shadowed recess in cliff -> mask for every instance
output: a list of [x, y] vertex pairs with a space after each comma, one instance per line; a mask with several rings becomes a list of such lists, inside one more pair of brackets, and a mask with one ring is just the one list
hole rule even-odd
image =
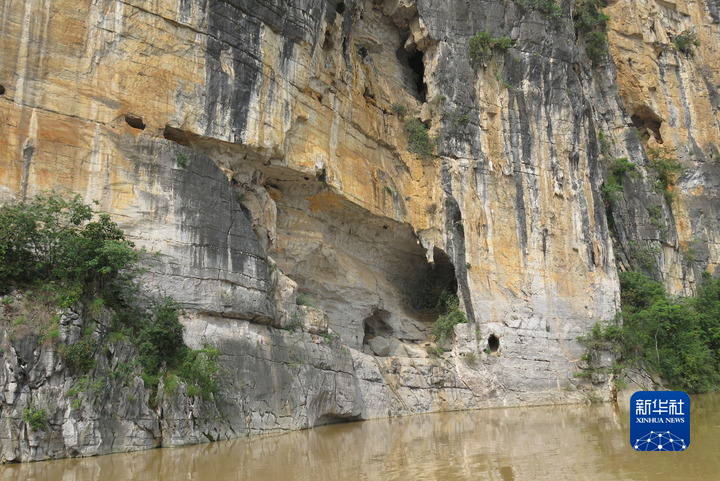
[[[330, 327], [350, 345], [359, 348], [368, 329], [376, 330], [400, 339], [425, 339], [431, 321], [424, 309], [434, 308], [443, 291], [456, 292], [455, 268], [446, 255], [435, 248], [435, 263], [429, 264], [425, 251], [410, 226], [374, 214], [338, 195], [317, 180], [306, 180], [298, 175], [295, 179], [285, 176], [272, 182], [277, 192], [277, 248], [271, 248], [269, 252], [283, 272], [298, 283], [299, 290], [317, 299], [318, 306], [328, 314]], [[422, 298], [422, 305], [414, 305]]]
[[131, 127], [135, 129], [144, 130], [146, 126], [141, 117], [130, 114], [125, 114], [125, 122]]
[[660, 131], [660, 129], [663, 119], [659, 116], [651, 109], [646, 106], [640, 106], [635, 108], [635, 110], [631, 117], [633, 125], [637, 130], [642, 140], [652, 135], [658, 143], [662, 144], [663, 140]]
[[408, 49], [405, 45], [409, 38], [409, 32], [405, 29], [405, 33], [400, 35], [402, 40], [396, 52], [396, 57], [399, 63], [407, 68], [409, 75], [412, 80], [413, 89], [410, 93], [421, 102], [425, 102], [427, 94], [427, 86], [425, 82], [425, 73], [424, 54], [414, 46]]

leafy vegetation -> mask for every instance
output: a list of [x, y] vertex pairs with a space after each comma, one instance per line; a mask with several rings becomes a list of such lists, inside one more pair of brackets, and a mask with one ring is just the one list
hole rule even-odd
[[47, 417], [46, 410], [38, 408], [34, 406], [30, 406], [24, 410], [23, 414], [22, 419], [31, 429], [36, 430], [41, 430], [46, 428], [49, 424]]
[[606, 202], [617, 202], [622, 200], [624, 193], [623, 186], [616, 181], [617, 180], [611, 181], [609, 180], [602, 188], [602, 193], [604, 198]]
[[502, 37], [492, 37], [487, 31], [479, 31], [477, 34], [470, 38], [469, 45], [469, 54], [471, 59], [483, 62], [487, 61], [492, 57], [493, 49], [506, 50], [512, 47], [515, 43], [515, 41], [506, 36]]
[[585, 37], [586, 52], [591, 61], [596, 64], [603, 60], [607, 54], [607, 23], [610, 18], [602, 10], [606, 5], [605, 0], [577, 0], [576, 5], [575, 27]]
[[677, 50], [687, 55], [692, 55], [694, 52], [694, 47], [700, 46], [700, 43], [695, 33], [689, 30], [685, 30], [679, 35], [674, 38], [674, 44]]
[[401, 118], [403, 118], [406, 114], [407, 116], [408, 111], [407, 107], [405, 105], [398, 103], [396, 103], [391, 106], [391, 110], [397, 115]]
[[220, 370], [218, 362], [219, 350], [207, 347], [195, 351], [187, 347], [183, 339], [183, 327], [179, 320], [179, 305], [169, 297], [154, 304], [149, 313], [144, 313], [132, 323], [131, 327], [139, 354], [139, 363], [143, 371], [142, 377], [146, 385], [155, 388], [163, 376], [167, 384], [179, 380], [186, 383], [188, 396], [200, 396], [204, 399], [210, 399], [213, 394], [217, 393]]
[[656, 173], [658, 178], [656, 185], [657, 190], [662, 191], [669, 204], [675, 198], [671, 187], [675, 186], [678, 178], [683, 173], [683, 168], [678, 159], [672, 155], [669, 149], [663, 148], [654, 149], [648, 148], [646, 151], [650, 161], [650, 165]]
[[171, 368], [179, 366], [183, 360], [187, 349], [183, 340], [183, 326], [179, 323], [177, 306], [171, 299], [167, 299], [161, 303], [153, 307], [151, 316], [140, 326], [136, 326], [136, 343], [140, 353], [139, 361], [145, 372], [150, 374], [159, 372], [165, 366]]
[[98, 345], [97, 341], [93, 339], [91, 335], [86, 334], [74, 344], [65, 348], [62, 353], [64, 361], [69, 368], [77, 372], [89, 372], [95, 365], [95, 360], [94, 358]]
[[606, 348], [610, 344], [619, 353], [621, 364], [614, 367], [617, 372], [625, 365], [641, 364], [651, 372], [660, 376], [671, 388], [696, 393], [716, 390], [720, 385], [720, 280], [711, 278], [706, 272], [699, 287], [696, 297], [684, 299], [674, 299], [668, 296], [661, 284], [638, 272], [626, 272], [620, 274], [623, 325], [613, 322], [596, 325], [590, 336], [583, 340], [589, 351]]
[[464, 313], [460, 310], [458, 297], [445, 291], [441, 297], [437, 307], [445, 312], [437, 318], [433, 328], [433, 332], [437, 340], [441, 344], [452, 336], [454, 326], [461, 323], [467, 323], [468, 321]]
[[206, 400], [210, 399], [211, 395], [217, 393], [218, 387], [217, 383], [220, 374], [219, 361], [219, 350], [215, 348], [208, 347], [198, 350], [187, 350], [183, 362], [178, 369], [179, 377], [188, 384], [187, 394], [191, 396], [200, 396]]
[[470, 118], [469, 115], [465, 114], [464, 114], [457, 119], [456, 122], [457, 125], [465, 126], [470, 122]]
[[[21, 322], [12, 322], [13, 333], [19, 329], [40, 331], [41, 337], [54, 342], [59, 336], [59, 314], [49, 314], [72, 307], [81, 302], [86, 306], [85, 320], [90, 323], [108, 308], [115, 312], [115, 319], [109, 337], [120, 332], [125, 339], [129, 333], [140, 353], [139, 363], [143, 370], [143, 378], [151, 386], [156, 385], [162, 376], [174, 372], [188, 384], [188, 394], [197, 393], [206, 399], [217, 390], [218, 352], [213, 349], [190, 350], [183, 341], [183, 327], [179, 320], [179, 307], [170, 298], [159, 302], [140, 298], [138, 286], [133, 281], [131, 267], [139, 258], [138, 252], [110, 216], [96, 212], [92, 206], [84, 204], [78, 194], [68, 200], [53, 191], [25, 202], [10, 203], [0, 208], [0, 290], [8, 292], [14, 289], [23, 291], [17, 308]], [[99, 343], [91, 328], [75, 343], [59, 348], [67, 367], [79, 374], [94, 369]], [[12, 308], [13, 301], [11, 297], [6, 307]]]
[[187, 156], [182, 153], [178, 153], [176, 156], [176, 165], [181, 168], [184, 169], [186, 168], [189, 162]]
[[547, 17], [553, 20], [557, 21], [561, 19], [563, 14], [562, 9], [557, 0], [530, 0], [530, 6], [534, 9], [541, 12]]
[[600, 129], [597, 136], [600, 147], [601, 154], [607, 158], [610, 154], [612, 144], [611, 139], [609, 139], [607, 135]]
[[303, 293], [298, 293], [296, 297], [296, 304], [300, 306], [317, 307], [317, 302], [313, 297]]
[[610, 165], [608, 169], [608, 178], [602, 190], [605, 199], [609, 202], [613, 202], [621, 200], [623, 196], [623, 187], [621, 183], [623, 178], [627, 177], [634, 178], [639, 177], [639, 173], [636, 164], [623, 157], [615, 159]]
[[629, 257], [636, 269], [639, 269], [648, 274], [654, 274], [657, 270], [657, 262], [656, 260], [660, 253], [659, 248], [639, 241], [634, 240], [629, 243]]
[[427, 126], [423, 122], [416, 118], [411, 118], [405, 124], [405, 128], [408, 134], [408, 150], [424, 158], [431, 157], [435, 144], [435, 140], [429, 135]]
[[0, 292], [8, 292], [11, 287], [28, 286], [37, 283], [55, 283], [68, 292], [75, 294], [92, 294], [102, 289], [118, 276], [120, 271], [137, 260], [138, 255], [130, 241], [126, 240], [124, 234], [107, 214], [99, 214], [90, 206], [83, 203], [78, 194], [68, 201], [55, 192], [39, 195], [32, 200], [7, 204], [0, 208]]

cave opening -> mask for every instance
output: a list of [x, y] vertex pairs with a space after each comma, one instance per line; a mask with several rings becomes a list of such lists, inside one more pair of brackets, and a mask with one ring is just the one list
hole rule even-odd
[[422, 103], [426, 102], [427, 90], [427, 86], [424, 80], [425, 70], [423, 58], [423, 52], [416, 50], [409, 54], [402, 49], [401, 50], [405, 53], [407, 64], [413, 73], [413, 81], [415, 85], [417, 94], [415, 95]]
[[499, 339], [496, 335], [492, 334], [488, 337], [488, 350], [491, 352], [496, 352], [498, 351], [500, 346], [500, 341]]
[[430, 263], [425, 263], [417, 268], [413, 274], [414, 281], [410, 283], [411, 289], [409, 300], [412, 308], [418, 310], [430, 309], [436, 311], [440, 305], [444, 295], [456, 295], [458, 286], [455, 271], [455, 267], [447, 254], [440, 249], [434, 246], [433, 253], [434, 262]]
[[0, 95], [3, 95], [5, 92], [5, 87], [2, 85], [0, 85]]
[[376, 337], [392, 337], [394, 334], [394, 330], [388, 323], [391, 313], [382, 309], [375, 308], [372, 313], [372, 315], [364, 319], [363, 323], [364, 327], [364, 331], [363, 344], [368, 344], [370, 340]]
[[184, 146], [189, 146], [189, 135], [187, 132], [168, 126], [166, 126], [163, 132], [163, 135], [165, 139], [172, 141]]
[[631, 116], [631, 120], [634, 126], [639, 132], [642, 137], [652, 135], [658, 143], [662, 144], [663, 140], [660, 131], [663, 120], [654, 112], [649, 108], [645, 106], [642, 106], [637, 108]]
[[128, 114], [129, 115], [125, 115], [125, 122], [131, 127], [135, 129], [144, 130], [146, 126], [143, 121], [141, 116], [139, 117]]

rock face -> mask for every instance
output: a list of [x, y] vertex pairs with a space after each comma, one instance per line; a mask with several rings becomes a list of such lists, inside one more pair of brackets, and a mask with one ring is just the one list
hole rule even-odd
[[[47, 189], [67, 189], [98, 200], [138, 245], [161, 254], [143, 278], [148, 289], [173, 297], [184, 306], [187, 342], [219, 347], [224, 371], [223, 390], [213, 404], [169, 392], [155, 408], [136, 373], [77, 409], [66, 392], [77, 382], [51, 347], [26, 348], [33, 356], [20, 356], [17, 341], [3, 337], [1, 455], [4, 462], [93, 454], [227, 438], [265, 431], [299, 429], [336, 421], [442, 410], [577, 401], [593, 396], [610, 397], [606, 384], [586, 385], [574, 376], [583, 349], [577, 338], [599, 321], [614, 317], [619, 301], [617, 270], [644, 265], [675, 293], [690, 293], [700, 270], [714, 272], [720, 259], [719, 149], [718, 2], [618, 1], [609, 6], [611, 56], [592, 63], [585, 53], [585, 39], [573, 26], [574, 3], [565, 1], [557, 16], [539, 3], [389, 0], [320, 1], [190, 0], [66, 2], [28, 0], [2, 3], [0, 86], [0, 197], [17, 200]], [[453, 343], [437, 350], [430, 331], [438, 313], [429, 308], [444, 290], [456, 292], [470, 324], [456, 326]], [[657, 191], [648, 151], [662, 147], [686, 167], [669, 196]], [[639, 166], [640, 176], [622, 179], [623, 196], [603, 200], [609, 164], [624, 156]], [[487, 60], [472, 59], [467, 45], [479, 30], [516, 42], [507, 50], [496, 48]], [[422, 120], [435, 144], [431, 155], [419, 154], [405, 127], [410, 118]], [[20, 418], [30, 405], [53, 413], [47, 433], [34, 433]], [[135, 354], [129, 346], [119, 346], [91, 378], [96, 382]], [[685, 32], [695, 32], [699, 45], [681, 53], [672, 43]], [[314, 307], [296, 306], [297, 292], [313, 300]]]

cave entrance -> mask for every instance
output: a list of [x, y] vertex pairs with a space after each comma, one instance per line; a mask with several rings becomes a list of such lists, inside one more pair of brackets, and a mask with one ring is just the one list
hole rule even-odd
[[455, 267], [447, 254], [441, 250], [435, 247], [433, 251], [433, 262], [421, 264], [413, 274], [414, 282], [410, 283], [411, 293], [410, 291], [409, 300], [412, 308], [416, 310], [437, 310], [444, 295], [456, 295], [458, 286], [455, 274]]
[[384, 337], [393, 337], [394, 331], [388, 323], [388, 321], [391, 315], [388, 311], [382, 309], [374, 308], [372, 315], [364, 319], [364, 333], [363, 344], [368, 344], [370, 340], [377, 336]]
[[412, 80], [414, 84], [415, 88], [414, 96], [423, 103], [426, 102], [427, 92], [427, 86], [424, 80], [425, 70], [423, 58], [424, 56], [422, 51], [416, 50], [408, 52], [402, 45], [396, 52], [398, 60], [407, 65], [411, 71], [412, 75]]
[[652, 135], [658, 143], [662, 144], [663, 140], [660, 131], [660, 129], [663, 119], [647, 106], [639, 106], [631, 116], [631, 120], [636, 129], [640, 132], [641, 137]]
[[125, 117], [125, 122], [131, 127], [135, 129], [143, 130], [147, 127], [143, 121], [142, 117], [135, 116], [128, 113]]
[[498, 351], [500, 346], [500, 341], [499, 339], [496, 335], [492, 334], [488, 337], [488, 350], [491, 352], [496, 352]]

